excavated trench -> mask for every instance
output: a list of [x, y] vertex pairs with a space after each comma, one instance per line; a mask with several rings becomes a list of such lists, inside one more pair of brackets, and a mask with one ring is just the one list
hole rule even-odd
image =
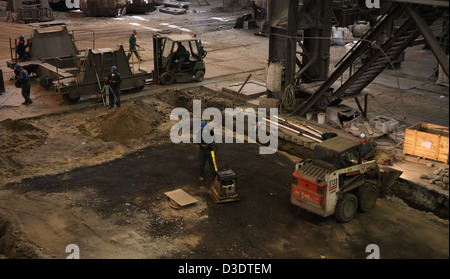
[[[409, 206], [422, 211], [430, 212], [443, 219], [449, 219], [449, 197], [440, 193], [427, 189], [420, 185], [410, 181], [400, 178], [389, 188], [380, 193], [381, 197], [394, 196], [399, 198]], [[202, 100], [202, 109], [209, 107], [214, 107], [221, 110], [224, 117], [224, 108], [235, 108], [233, 102], [227, 98], [220, 97], [221, 93], [202, 87], [200, 89], [184, 91], [177, 91], [173, 94], [166, 94], [160, 99], [175, 107], [182, 107], [188, 109], [192, 114], [192, 105], [194, 100]], [[312, 158], [314, 151], [310, 148], [298, 144], [294, 142], [279, 138], [278, 141], [278, 149], [291, 155], [303, 158]], [[245, 133], [247, 136], [249, 126], [245, 125]], [[221, 124], [225, 125], [225, 121], [223, 116]], [[234, 129], [237, 123], [234, 120]]]
[[[448, 197], [438, 193], [430, 191], [411, 182], [399, 179], [389, 190], [380, 194], [383, 197], [394, 196], [399, 198], [413, 208], [432, 213], [441, 218], [448, 219], [449, 208], [448, 207]], [[158, 99], [163, 102], [174, 108], [185, 108], [192, 114], [193, 100], [199, 100], [202, 102], [202, 110], [209, 107], [218, 109], [223, 113], [225, 108], [234, 108], [233, 101], [227, 98], [222, 97], [220, 93], [202, 87], [195, 89], [189, 89], [181, 91], [168, 91], [163, 94], [158, 94]], [[31, 244], [22, 241], [21, 232], [14, 227], [13, 220], [8, 220], [0, 215], [0, 257], [7, 258], [41, 258], [33, 248]], [[294, 156], [304, 158], [312, 158], [313, 150], [309, 148], [284, 139], [279, 138], [278, 143], [278, 150], [282, 151]], [[28, 126], [26, 128], [33, 131], [33, 138], [37, 138], [40, 140], [46, 136], [45, 132], [33, 129]], [[247, 125], [245, 128], [245, 135], [248, 131]], [[2, 124], [6, 125], [6, 122]]]

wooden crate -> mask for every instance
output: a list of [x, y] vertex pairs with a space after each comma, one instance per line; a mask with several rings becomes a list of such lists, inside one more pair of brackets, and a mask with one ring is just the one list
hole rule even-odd
[[448, 163], [449, 145], [449, 134], [448, 127], [440, 126], [423, 122], [421, 122], [405, 130], [405, 136], [403, 148], [403, 154], [413, 155], [428, 159], [435, 160], [441, 162]]

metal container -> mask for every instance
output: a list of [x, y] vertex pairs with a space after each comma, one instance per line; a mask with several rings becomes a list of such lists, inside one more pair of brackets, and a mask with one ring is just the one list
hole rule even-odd
[[126, 14], [127, 4], [127, 0], [80, 0], [80, 8], [86, 16], [120, 16]]

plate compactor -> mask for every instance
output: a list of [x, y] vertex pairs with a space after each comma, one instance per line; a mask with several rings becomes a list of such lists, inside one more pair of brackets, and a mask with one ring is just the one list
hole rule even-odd
[[217, 163], [216, 165], [215, 155], [214, 151], [211, 151], [212, 160], [214, 165], [215, 171], [215, 175], [212, 181], [210, 191], [210, 195], [213, 200], [217, 203], [223, 203], [227, 202], [238, 201], [238, 197], [236, 185], [237, 185], [237, 179], [236, 175], [232, 169], [226, 168], [218, 172]]

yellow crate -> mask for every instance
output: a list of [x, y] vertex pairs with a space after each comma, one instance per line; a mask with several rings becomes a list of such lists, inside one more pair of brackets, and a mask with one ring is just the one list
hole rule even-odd
[[423, 122], [421, 122], [405, 130], [405, 135], [403, 147], [403, 154], [413, 155], [428, 159], [435, 160], [441, 162], [448, 163], [449, 145], [449, 134], [448, 127], [441, 126]]

